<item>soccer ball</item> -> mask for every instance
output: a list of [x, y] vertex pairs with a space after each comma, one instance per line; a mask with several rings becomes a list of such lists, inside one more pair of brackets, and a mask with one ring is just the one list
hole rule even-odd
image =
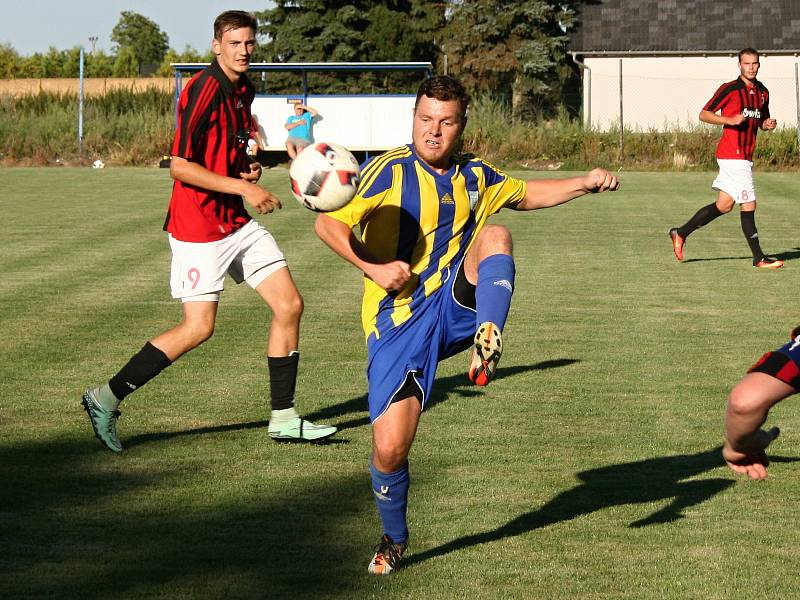
[[337, 144], [320, 142], [307, 146], [298, 154], [292, 163], [289, 172], [292, 192], [299, 202], [309, 209], [318, 212], [329, 212], [340, 208], [347, 204], [354, 196], [360, 180], [360, 168], [354, 156], [345, 148]]

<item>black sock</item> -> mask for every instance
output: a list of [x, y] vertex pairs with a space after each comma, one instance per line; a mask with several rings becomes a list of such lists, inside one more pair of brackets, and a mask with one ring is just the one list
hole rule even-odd
[[761, 248], [754, 217], [754, 211], [743, 211], [740, 213], [741, 227], [752, 253], [754, 262], [761, 260], [765, 256]]
[[272, 410], [281, 410], [291, 408], [294, 404], [294, 399], [299, 358], [299, 353], [293, 352], [289, 357], [267, 357], [269, 371], [271, 407]]
[[113, 377], [108, 382], [111, 390], [118, 400], [122, 400], [128, 395], [149, 381], [171, 364], [169, 358], [159, 349], [154, 346], [148, 341], [140, 351], [132, 357], [128, 363]]
[[678, 234], [683, 238], [685, 238], [697, 229], [706, 225], [723, 214], [717, 207], [715, 202], [703, 207], [696, 212], [687, 223], [677, 229]]

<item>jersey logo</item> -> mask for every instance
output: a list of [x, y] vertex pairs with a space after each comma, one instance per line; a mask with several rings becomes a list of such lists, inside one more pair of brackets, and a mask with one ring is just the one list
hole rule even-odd
[[475, 191], [468, 191], [469, 202], [470, 204], [470, 209], [473, 211], [479, 200], [479, 193], [476, 189]]
[[743, 116], [747, 118], [754, 118], [759, 119], [761, 118], [761, 114], [760, 110], [756, 109], [752, 109], [744, 108], [742, 112]]
[[236, 108], [239, 109], [243, 108], [243, 103], [241, 99], [239, 99], [237, 103]]
[[443, 204], [451, 204], [449, 205], [455, 204], [454, 200], [450, 194], [449, 193], [445, 193], [440, 199], [440, 203]]

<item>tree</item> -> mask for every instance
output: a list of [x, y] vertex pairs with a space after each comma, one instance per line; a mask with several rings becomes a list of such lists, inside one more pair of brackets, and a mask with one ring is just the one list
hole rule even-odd
[[85, 54], [85, 72], [87, 77], [111, 77], [114, 69], [115, 57], [100, 50]]
[[[444, 26], [444, 3], [421, 0], [395, 0], [391, 1], [359, 0], [340, 1], [322, 0], [276, 0], [274, 8], [256, 13], [260, 23], [259, 34], [269, 41], [256, 50], [255, 60], [270, 62], [318, 62], [415, 61], [436, 61], [439, 52], [434, 42], [434, 32]], [[314, 75], [314, 91], [344, 91], [348, 87], [335, 75]], [[272, 81], [280, 81], [284, 88], [297, 90], [297, 81], [292, 81], [291, 76], [277, 77], [271, 76]], [[359, 87], [375, 79], [375, 75], [363, 75]], [[389, 82], [384, 76], [382, 86]]]
[[550, 2], [542, 0], [459, 0], [451, 3], [444, 47], [452, 74], [460, 78], [470, 90], [498, 95], [511, 103], [513, 117], [550, 113], [559, 106], [562, 87], [571, 72], [566, 63], [565, 45], [567, 40], [566, 32], [573, 26], [573, 11], [568, 1]]
[[117, 44], [114, 50], [118, 55], [118, 60], [123, 50], [127, 49], [131, 51], [137, 63], [136, 75], [139, 70], [138, 65], [160, 65], [169, 47], [167, 34], [161, 31], [157, 24], [144, 16], [132, 11], [122, 11], [120, 19], [113, 29], [110, 39]]
[[131, 77], [135, 77], [138, 75], [139, 65], [137, 58], [132, 48], [128, 47], [122, 47], [118, 53], [113, 68], [113, 77], [127, 78]]
[[0, 44], [0, 79], [11, 79], [16, 77], [20, 77], [21, 63], [21, 58], [14, 48], [9, 44]]
[[186, 45], [182, 53], [180, 53], [170, 47], [155, 74], [156, 76], [167, 77], [173, 75], [172, 69], [169, 63], [191, 63], [193, 62], [198, 63], [209, 62], [213, 61], [214, 57], [213, 51], [209, 50], [202, 54], [189, 45]]

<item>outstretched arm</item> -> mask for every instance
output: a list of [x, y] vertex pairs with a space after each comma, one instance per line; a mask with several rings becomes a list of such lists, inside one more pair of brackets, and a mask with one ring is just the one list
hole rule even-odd
[[726, 433], [725, 444], [722, 452], [728, 466], [737, 473], [746, 475], [752, 479], [764, 479], [767, 475], [767, 467], [769, 463], [765, 451], [768, 446], [780, 433], [777, 427], [766, 430], [760, 428], [767, 419], [770, 408], [783, 399], [795, 393], [795, 388], [771, 376], [760, 372], [750, 372], [734, 388], [729, 395], [725, 419]]
[[588, 193], [593, 193], [609, 191], [615, 191], [620, 187], [616, 176], [601, 168], [596, 168], [582, 176], [564, 179], [554, 179], [530, 180], [526, 182], [526, 191], [524, 199], [514, 208], [518, 210], [532, 210], [551, 207], [564, 203]]
[[386, 263], [379, 262], [346, 224], [324, 214], [319, 214], [315, 226], [315, 230], [320, 239], [325, 243], [337, 254], [355, 266], [382, 288], [388, 291], [401, 289], [410, 278], [411, 273], [409, 265], [402, 261], [393, 261]]

